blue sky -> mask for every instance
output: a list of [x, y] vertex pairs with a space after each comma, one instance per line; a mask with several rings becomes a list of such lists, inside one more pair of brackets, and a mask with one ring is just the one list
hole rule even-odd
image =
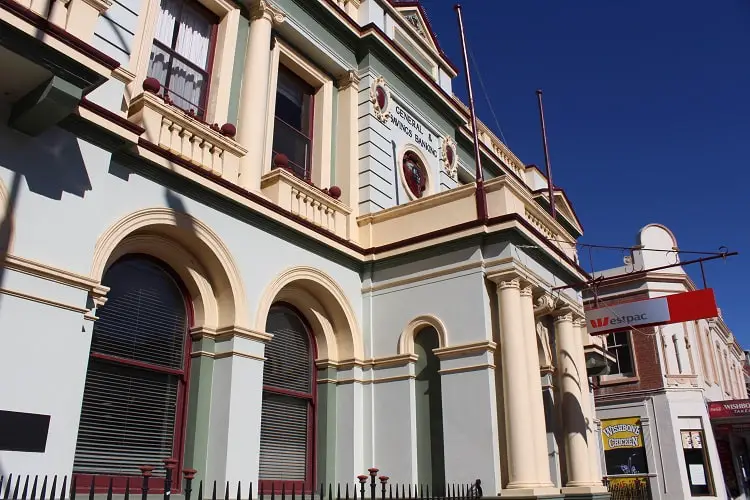
[[[743, 0], [660, 0], [619, 2], [595, 0], [466, 0], [462, 2], [468, 44], [476, 63], [472, 68], [478, 116], [499, 134], [479, 80], [480, 75], [508, 145], [526, 163], [543, 164], [535, 90], [542, 87], [554, 182], [566, 190], [586, 231], [580, 242], [632, 246], [638, 230], [649, 223], [662, 223], [674, 231], [681, 250], [716, 251], [722, 244], [741, 253], [737, 257], [706, 263], [708, 285], [714, 288], [725, 319], [743, 346], [750, 349], [750, 329], [741, 314], [748, 309], [747, 284], [750, 274], [750, 165], [747, 158], [750, 139], [750, 3]], [[443, 48], [456, 66], [463, 67], [456, 20], [452, 0], [422, 0]], [[594, 266], [598, 269], [622, 265], [621, 251], [594, 251]], [[462, 74], [454, 82], [454, 92], [465, 100], [465, 81]], [[698, 265], [686, 269], [700, 286]]]

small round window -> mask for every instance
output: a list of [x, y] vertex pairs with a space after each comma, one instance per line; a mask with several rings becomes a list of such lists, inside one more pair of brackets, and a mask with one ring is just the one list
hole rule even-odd
[[414, 151], [408, 151], [404, 154], [403, 161], [403, 173], [408, 189], [415, 198], [421, 198], [426, 190], [427, 184], [427, 171], [420, 157]]

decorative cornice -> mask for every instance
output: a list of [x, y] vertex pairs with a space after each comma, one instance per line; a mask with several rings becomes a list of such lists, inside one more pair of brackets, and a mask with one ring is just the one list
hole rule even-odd
[[267, 0], [252, 0], [249, 6], [249, 13], [251, 21], [263, 18], [277, 25], [282, 24], [285, 20], [285, 14], [277, 7]]
[[535, 307], [534, 312], [535, 316], [542, 316], [551, 313], [555, 309], [556, 305], [556, 301], [552, 295], [544, 292], [541, 296], [539, 296], [535, 302]]

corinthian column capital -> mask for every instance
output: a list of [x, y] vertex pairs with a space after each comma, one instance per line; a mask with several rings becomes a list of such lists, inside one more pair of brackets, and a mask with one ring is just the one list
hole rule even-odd
[[338, 84], [339, 90], [345, 90], [351, 87], [358, 88], [361, 79], [357, 72], [350, 69], [338, 77]]
[[572, 323], [574, 319], [574, 316], [572, 312], [568, 311], [563, 311], [561, 312], [555, 316], [554, 320], [555, 324], [561, 323], [565, 322]]
[[248, 3], [248, 8], [251, 20], [254, 20], [263, 18], [275, 24], [282, 24], [285, 20], [285, 16], [283, 12], [269, 1], [267, 0], [250, 0]]
[[518, 278], [514, 278], [506, 281], [499, 281], [497, 284], [499, 290], [510, 288], [520, 289], [520, 281]]
[[532, 297], [533, 295], [533, 287], [531, 286], [525, 286], [521, 289], [520, 293], [521, 297]]

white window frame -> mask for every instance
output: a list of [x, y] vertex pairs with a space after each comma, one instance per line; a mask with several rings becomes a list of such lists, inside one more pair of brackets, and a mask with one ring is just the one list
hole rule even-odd
[[[637, 368], [632, 335], [632, 331], [624, 330], [620, 330], [620, 331], [610, 333], [613, 335], [617, 333], [626, 333], [628, 339], [627, 346], [629, 350], [631, 359], [632, 372], [624, 374], [620, 373], [609, 374], [601, 376], [601, 380], [605, 382], [610, 381], [615, 381], [621, 379], [632, 379], [637, 377]], [[606, 336], [605, 335], [604, 342], [605, 348], [609, 349]]]

